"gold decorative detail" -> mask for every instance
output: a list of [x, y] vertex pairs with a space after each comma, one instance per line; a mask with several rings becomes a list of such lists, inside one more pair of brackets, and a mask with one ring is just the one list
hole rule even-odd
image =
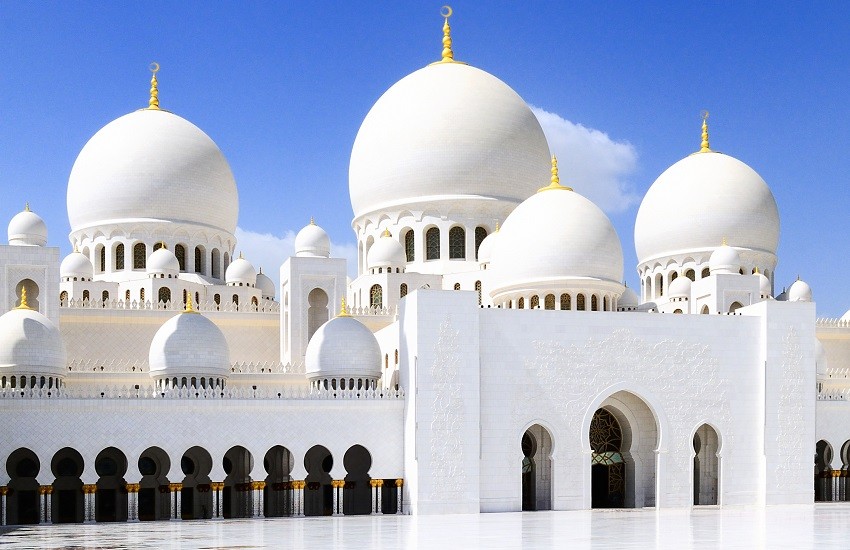
[[168, 486], [170, 491], [173, 492], [181, 491], [183, 487], [183, 483], [169, 483]]
[[721, 246], [728, 246], [727, 239], [725, 236], [722, 239]]
[[29, 310], [33, 309], [28, 305], [27, 299], [27, 295], [26, 286], [21, 286], [21, 292], [20, 305], [16, 307], [16, 309], [21, 309]]
[[372, 488], [376, 488], [377, 486], [377, 480], [375, 479], [371, 479], [369, 483]]
[[388, 229], [386, 227], [383, 233], [382, 232], [382, 237], [390, 237], [392, 236]]
[[192, 297], [192, 293], [187, 291], [186, 296], [186, 303], [184, 311], [181, 313], [195, 314], [199, 313], [193, 308]]
[[496, 222], [495, 227], [495, 232], [499, 232], [500, 230], [500, 226], [499, 222]]
[[0, 486], [0, 496], [5, 496], [8, 494], [9, 488], [8, 486]]
[[211, 489], [218, 491], [223, 490], [225, 483], [223, 482], [211, 482], [210, 485]]
[[754, 269], [754, 273], [756, 274], [759, 274], [760, 272], [758, 266], [757, 265]]
[[126, 491], [129, 493], [138, 493], [140, 489], [140, 484], [138, 483], [127, 483], [126, 486]]
[[97, 492], [97, 485], [95, 484], [83, 484], [82, 489], [84, 494], [93, 494]]
[[149, 69], [152, 74], [150, 85], [151, 83], [149, 104], [148, 109], [151, 110], [160, 110], [158, 95], [158, 83], [156, 75], [160, 68], [159, 64], [155, 62], [150, 64]]
[[165, 242], [164, 241], [160, 241], [161, 248], [167, 250], [167, 246]]
[[252, 490], [262, 490], [266, 487], [266, 482], [264, 481], [252, 481], [250, 484]]
[[551, 174], [550, 183], [548, 186], [538, 189], [538, 192], [546, 191], [551, 190], [562, 190], [570, 191], [574, 190], [570, 187], [561, 185], [560, 183], [559, 172], [558, 168], [557, 159], [553, 154], [551, 162]]
[[31, 212], [30, 207], [28, 202], [29, 201], [25, 202], [25, 212]]
[[347, 307], [345, 298], [343, 297], [341, 300], [340, 314], [339, 312], [338, 317], [348, 317], [350, 316], [347, 310]]
[[315, 218], [311, 216], [310, 221], [310, 225], [316, 225], [314, 219]]
[[402, 479], [396, 479], [395, 482], [395, 486], [398, 487], [402, 487], [404, 484], [404, 480]]
[[709, 146], [709, 136], [708, 131], [707, 120], [709, 117], [709, 112], [705, 110], [701, 112], [702, 122], [702, 139], [701, 143], [700, 152], [712, 152]]
[[449, 24], [449, 19], [452, 15], [453, 11], [451, 7], [446, 5], [441, 8], [440, 13], [443, 18], [444, 16], [443, 35], [443, 40], [442, 38], [443, 47], [441, 55], [441, 60], [431, 64], [452, 63], [458, 63], [465, 64], [454, 59], [454, 56], [452, 47], [451, 28]]

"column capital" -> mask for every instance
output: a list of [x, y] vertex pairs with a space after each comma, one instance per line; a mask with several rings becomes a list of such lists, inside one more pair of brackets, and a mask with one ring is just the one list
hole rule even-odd
[[138, 483], [127, 483], [126, 486], [126, 491], [129, 493], [138, 493], [140, 489], [140, 484]]
[[224, 488], [225, 484], [224, 482], [211, 482], [210, 485], [213, 490], [218, 491], [222, 490]]
[[398, 487], [402, 487], [404, 484], [404, 480], [400, 478], [395, 480], [395, 486]]
[[82, 490], [84, 494], [93, 494], [97, 492], [97, 485], [95, 484], [85, 484], [82, 486]]
[[376, 479], [375, 482], [377, 487], [381, 488], [384, 484], [384, 480], [382, 479]]
[[5, 496], [8, 494], [9, 488], [8, 486], [0, 486], [0, 496]]
[[183, 483], [171, 483], [168, 485], [170, 491], [173, 492], [181, 491], [183, 487]]
[[251, 489], [254, 490], [262, 490], [266, 487], [266, 482], [264, 481], [252, 481], [251, 484]]

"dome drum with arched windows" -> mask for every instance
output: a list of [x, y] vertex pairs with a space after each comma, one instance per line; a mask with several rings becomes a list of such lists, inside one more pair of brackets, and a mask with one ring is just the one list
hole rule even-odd
[[60, 277], [62, 281], [91, 281], [94, 274], [94, 269], [91, 262], [88, 257], [74, 249], [74, 251], [64, 258], [60, 265]]
[[225, 274], [225, 281], [228, 286], [239, 286], [256, 287], [258, 274], [252, 264], [243, 258], [241, 255], [229, 265]]
[[44, 315], [30, 308], [27, 302], [25, 287], [22, 291], [20, 306], [7, 312], [0, 317], [0, 384], [6, 387], [29, 388], [48, 388], [58, 387], [65, 375], [65, 351], [59, 328]]
[[385, 230], [378, 241], [371, 246], [367, 255], [367, 266], [370, 273], [393, 272], [404, 272], [406, 263], [406, 257], [404, 248], [391, 234], [389, 230]]
[[164, 245], [153, 252], [147, 260], [146, 269], [148, 276], [154, 278], [174, 278], [178, 277], [180, 270], [180, 266], [179, 261], [175, 254]]

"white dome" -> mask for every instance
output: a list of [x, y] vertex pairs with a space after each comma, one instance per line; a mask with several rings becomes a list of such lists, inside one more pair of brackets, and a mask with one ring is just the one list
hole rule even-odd
[[588, 199], [564, 186], [557, 189], [541, 190], [518, 206], [507, 218], [499, 231], [500, 236], [493, 251], [491, 267], [493, 274], [491, 295], [520, 290], [553, 290], [569, 286], [593, 289], [598, 282], [613, 284], [618, 294], [622, 292], [623, 258], [620, 242], [614, 227], [604, 213]]
[[25, 210], [15, 215], [10, 221], [8, 227], [8, 245], [46, 246], [48, 234], [46, 224], [42, 218], [30, 210], [27, 204]]
[[787, 292], [787, 299], [791, 302], [811, 302], [813, 298], [811, 287], [805, 282], [799, 279], [790, 286]]
[[150, 275], [157, 275], [161, 274], [174, 276], [178, 276], [180, 269], [178, 260], [172, 251], [162, 247], [152, 253], [147, 260], [146, 266], [146, 272]]
[[311, 220], [311, 223], [300, 230], [295, 239], [295, 255], [301, 257], [330, 257], [330, 239], [325, 231]]
[[442, 200], [486, 199], [518, 203], [533, 194], [543, 181], [547, 181], [549, 147], [538, 120], [525, 102], [504, 82], [482, 70], [461, 63], [440, 63], [422, 68], [397, 82], [379, 98], [362, 123], [354, 143], [349, 167], [349, 191], [355, 219], [370, 213], [398, 208], [408, 204]]
[[850, 310], [848, 310], [841, 318], [840, 320], [845, 321], [850, 321]]
[[257, 273], [252, 264], [240, 256], [240, 257], [231, 262], [225, 273], [225, 278], [226, 284], [238, 285], [240, 283], [252, 287], [256, 285], [257, 279]]
[[151, 378], [161, 378], [190, 376], [226, 378], [230, 371], [230, 361], [229, 350], [224, 334], [212, 321], [200, 314], [193, 312], [181, 312], [165, 322], [156, 333], [150, 345], [149, 358], [150, 374]]
[[758, 272], [753, 275], [758, 278], [759, 284], [759, 291], [761, 296], [767, 297], [771, 296], [772, 290], [772, 286], [770, 281], [763, 273]]
[[72, 232], [87, 228], [119, 222], [162, 221], [206, 226], [233, 234], [236, 228], [238, 211], [238, 196], [235, 182], [227, 162], [215, 143], [201, 130], [181, 117], [165, 111], [144, 109], [123, 116], [109, 123], [94, 135], [82, 149], [71, 171], [67, 194], [67, 209]]
[[333, 318], [318, 328], [308, 343], [305, 356], [305, 371], [308, 379], [359, 378], [378, 379], [381, 375], [381, 351], [376, 338], [368, 328], [353, 317], [344, 315]]
[[14, 374], [64, 376], [65, 368], [65, 353], [59, 329], [45, 315], [30, 309], [22, 308], [11, 310], [0, 316], [0, 372], [4, 375]]
[[88, 280], [92, 279], [94, 270], [91, 262], [88, 257], [75, 250], [64, 258], [60, 265], [60, 278], [72, 278], [76, 277], [81, 280]]
[[274, 299], [276, 294], [276, 286], [273, 280], [263, 273], [261, 267], [259, 272], [256, 277], [256, 287], [261, 290], [261, 294], [262, 298]]
[[758, 174], [743, 162], [721, 153], [708, 152], [693, 154], [677, 162], [660, 175], [647, 192], [638, 211], [635, 226], [635, 244], [639, 263], [675, 254], [711, 250], [725, 238], [739, 248], [767, 253], [775, 256], [779, 240], [780, 222], [776, 202], [768, 186]]
[[488, 235], [481, 243], [478, 250], [478, 262], [481, 264], [490, 264], [492, 259], [493, 250], [498, 240], [498, 236], [500, 233], [498, 226], [496, 231]]
[[714, 250], [711, 255], [709, 261], [709, 268], [711, 274], [719, 273], [717, 274], [726, 273], [739, 274], [741, 267], [741, 260], [738, 251], [734, 248], [724, 244]]
[[394, 268], [399, 267], [404, 267], [406, 263], [406, 256], [405, 251], [401, 244], [391, 236], [389, 232], [385, 231], [383, 235], [371, 246], [367, 255], [367, 267], [371, 269], [376, 268], [390, 267]]
[[639, 306], [639, 298], [637, 294], [630, 288], [626, 287], [624, 291], [618, 300], [618, 308], [631, 308]]
[[669, 294], [670, 298], [689, 298], [692, 282], [687, 276], [680, 276], [670, 283], [669, 290]]

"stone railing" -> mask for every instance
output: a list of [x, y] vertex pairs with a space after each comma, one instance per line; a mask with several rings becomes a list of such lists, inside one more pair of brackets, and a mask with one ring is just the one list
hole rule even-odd
[[818, 318], [816, 321], [816, 327], [833, 328], [850, 328], [850, 320], [843, 320], [839, 318]]
[[[68, 363], [67, 368], [68, 372], [91, 373], [149, 373], [149, 366], [146, 361], [83, 359], [74, 359]], [[231, 365], [231, 374], [302, 374], [305, 372], [303, 363], [293, 364], [285, 364], [278, 362], [236, 362]]]
[[[60, 301], [60, 307], [71, 309], [100, 309], [123, 310], [147, 310], [182, 311], [185, 306], [181, 301], [155, 302], [147, 301], [143, 302], [117, 299], [103, 301], [97, 300], [70, 299]], [[203, 301], [197, 304], [193, 303], [194, 309], [201, 312], [212, 312], [216, 311], [229, 312], [280, 313], [280, 303], [269, 300], [260, 300], [257, 306], [250, 303], [238, 305], [232, 302], [217, 304], [213, 301]]]
[[124, 385], [120, 387], [116, 386], [100, 387], [89, 386], [85, 387], [35, 388], [18, 389], [9, 387], [0, 388], [0, 399], [173, 399], [226, 400], [231, 399], [246, 400], [404, 400], [404, 390], [386, 390], [382, 389], [366, 390], [328, 390], [311, 387], [260, 388], [240, 387], [212, 388], [181, 388], [161, 389], [154, 386], [137, 387]]
[[352, 316], [394, 316], [398, 314], [397, 307], [386, 307], [382, 308], [370, 307], [348, 307], [348, 314]]
[[849, 390], [845, 388], [824, 388], [819, 386], [817, 396], [817, 400], [822, 401], [847, 401], [848, 393]]
[[826, 378], [831, 379], [845, 379], [850, 378], [850, 368], [834, 368], [828, 367], [826, 373]]

